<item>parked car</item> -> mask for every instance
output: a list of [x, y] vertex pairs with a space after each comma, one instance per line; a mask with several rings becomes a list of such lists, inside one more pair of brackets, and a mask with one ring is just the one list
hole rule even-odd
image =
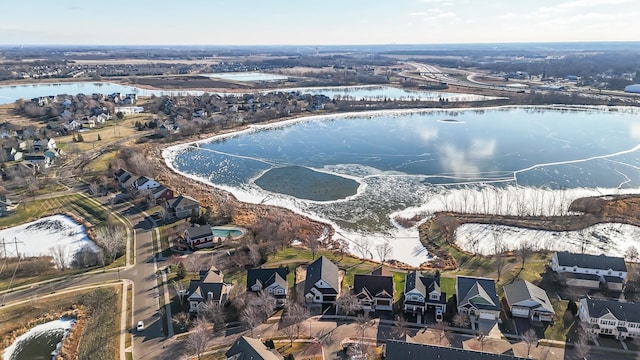
[[138, 332], [145, 330], [144, 329], [144, 325], [143, 321], [138, 321], [136, 328]]

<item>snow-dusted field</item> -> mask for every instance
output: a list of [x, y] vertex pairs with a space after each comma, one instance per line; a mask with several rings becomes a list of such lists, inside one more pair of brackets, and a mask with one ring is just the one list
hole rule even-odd
[[[32, 256], [50, 256], [52, 253], [51, 249], [61, 245], [66, 248], [67, 264], [70, 264], [74, 256], [83, 246], [88, 246], [96, 252], [99, 248], [88, 238], [84, 226], [76, 223], [70, 218], [64, 215], [55, 215], [42, 218], [36, 221], [5, 229], [0, 231], [0, 238], [2, 238], [7, 242], [18, 241], [17, 250], [21, 255]], [[15, 255], [15, 244], [6, 245], [7, 256]]]

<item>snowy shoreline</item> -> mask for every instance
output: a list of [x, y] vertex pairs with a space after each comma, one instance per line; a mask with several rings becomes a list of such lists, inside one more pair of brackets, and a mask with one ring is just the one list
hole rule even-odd
[[[639, 189], [593, 188], [580, 188], [565, 190], [555, 190], [517, 186], [500, 187], [488, 185], [491, 180], [470, 182], [466, 188], [448, 189], [442, 187], [421, 205], [409, 207], [389, 214], [390, 221], [396, 228], [386, 233], [363, 233], [343, 229], [334, 222], [324, 217], [303, 211], [299, 205], [303, 200], [281, 196], [277, 194], [266, 196], [251, 189], [227, 186], [216, 184], [204, 177], [194, 175], [176, 169], [173, 164], [176, 154], [189, 147], [263, 130], [284, 127], [300, 122], [317, 121], [339, 118], [353, 118], [383, 116], [397, 116], [420, 113], [437, 113], [448, 114], [465, 111], [499, 109], [542, 109], [572, 111], [612, 111], [635, 114], [640, 113], [637, 108], [621, 107], [549, 105], [550, 106], [531, 106], [512, 105], [488, 107], [449, 109], [420, 109], [380, 110], [301, 117], [264, 124], [252, 125], [238, 131], [216, 135], [205, 139], [170, 146], [162, 151], [162, 156], [168, 168], [187, 178], [195, 180], [231, 193], [240, 201], [255, 204], [263, 203], [286, 208], [314, 220], [331, 225], [335, 230], [335, 238], [343, 238], [352, 244], [351, 252], [354, 252], [354, 244], [368, 242], [373, 253], [376, 245], [390, 238], [393, 249], [393, 255], [389, 257], [414, 266], [418, 266], [428, 260], [425, 250], [420, 241], [416, 227], [408, 228], [400, 228], [395, 220], [397, 216], [409, 219], [417, 214], [424, 217], [437, 211], [455, 211], [460, 208], [462, 212], [469, 211], [470, 199], [475, 199], [475, 212], [490, 214], [512, 214], [516, 212], [509, 206], [527, 207], [527, 211], [541, 215], [550, 215], [566, 213], [570, 202], [580, 197], [611, 194], [638, 193]], [[503, 178], [493, 182], [506, 182]], [[320, 172], [324, 169], [312, 169]], [[355, 196], [361, 195], [359, 190]], [[341, 177], [345, 174], [335, 174]]]

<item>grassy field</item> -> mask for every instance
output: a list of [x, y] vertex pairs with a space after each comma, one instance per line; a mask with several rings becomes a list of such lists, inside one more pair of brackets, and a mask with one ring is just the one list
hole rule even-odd
[[3, 342], [1, 347], [6, 347], [12, 332], [17, 331], [21, 333], [38, 324], [56, 319], [63, 313], [79, 304], [87, 313], [87, 323], [82, 336], [81, 347], [94, 346], [102, 355], [96, 356], [91, 352], [82, 352], [91, 356], [79, 356], [79, 358], [104, 359], [112, 359], [117, 358], [119, 349], [119, 330], [121, 303], [120, 299], [121, 287], [106, 287], [108, 288], [90, 289], [33, 299], [32, 301], [22, 304], [5, 308], [0, 308], [0, 334], [3, 334]]
[[[77, 151], [79, 153], [93, 149], [104, 145], [119, 139], [131, 136], [139, 132], [134, 126], [136, 121], [144, 122], [148, 121], [150, 114], [134, 114], [132, 115], [125, 115], [125, 119], [117, 121], [117, 124], [112, 120], [107, 121], [103, 126], [90, 129], [81, 133], [82, 137], [84, 141], [80, 142], [73, 142], [73, 135], [63, 136], [56, 138], [56, 143], [59, 148], [67, 152], [72, 154]], [[97, 140], [99, 135], [101, 140]]]

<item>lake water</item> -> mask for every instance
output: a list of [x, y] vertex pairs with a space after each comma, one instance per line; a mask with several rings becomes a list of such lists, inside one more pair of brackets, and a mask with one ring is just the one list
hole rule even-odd
[[23, 360], [46, 359], [52, 359], [51, 353], [55, 350], [58, 343], [61, 342], [66, 332], [71, 329], [74, 323], [74, 319], [68, 319], [64, 318], [35, 326], [26, 333], [18, 337], [11, 346], [4, 350], [3, 355], [3, 359], [8, 360]]
[[234, 73], [221, 73], [201, 74], [201, 75], [214, 78], [218, 78], [226, 80], [230, 80], [247, 82], [262, 81], [270, 81], [285, 80], [289, 78], [286, 76], [273, 74], [254, 72], [238, 72]]
[[296, 89], [303, 93], [308, 93], [314, 95], [323, 95], [337, 99], [348, 99], [359, 100], [364, 99], [370, 101], [384, 101], [385, 99], [411, 101], [438, 101], [442, 99], [452, 102], [467, 101], [484, 101], [498, 99], [500, 97], [494, 97], [470, 94], [433, 91], [411, 90], [389, 86], [351, 86], [349, 87], [333, 87], [311, 88], [304, 88]]
[[[105, 82], [66, 82], [64, 83], [43, 83], [23, 85], [6, 85], [0, 86], [0, 104], [12, 103], [21, 98], [28, 100], [37, 97], [64, 94], [75, 95], [80, 93], [87, 94], [99, 93], [104, 94], [120, 93], [124, 94], [133, 93], [139, 96], [182, 96], [191, 95], [198, 96], [205, 92], [197, 90], [153, 90]], [[260, 92], [265, 93], [277, 91], [298, 91], [302, 93], [325, 95], [333, 98], [339, 96], [344, 97], [348, 96], [359, 99], [363, 98], [371, 100], [396, 99], [436, 101], [440, 98], [445, 98], [451, 101], [477, 101], [495, 99], [491, 97], [484, 97], [479, 95], [446, 93], [446, 92], [412, 91], [388, 86], [360, 87], [316, 88], [285, 88]], [[220, 92], [213, 89], [208, 93], [223, 95], [241, 95], [252, 92], [229, 93]], [[248, 79], [258, 79], [248, 74]], [[263, 74], [274, 77], [278, 75]]]
[[[168, 164], [179, 172], [231, 191], [241, 200], [283, 206], [333, 224], [338, 230], [338, 235], [354, 241], [363, 238], [379, 239], [393, 237], [395, 242], [407, 241], [406, 245], [398, 245], [394, 250], [405, 247], [402, 257], [409, 263], [423, 258], [416, 247], [417, 230], [397, 231], [391, 219], [392, 214], [431, 204], [429, 210], [449, 209], [446, 194], [454, 194], [458, 204], [480, 199], [483, 193], [479, 190], [459, 197], [460, 189], [489, 189], [499, 194], [500, 189], [547, 188], [557, 191], [582, 188], [634, 189], [640, 187], [640, 162], [638, 158], [640, 139], [640, 116], [635, 108], [599, 108], [595, 109], [556, 107], [505, 107], [488, 109], [415, 111], [411, 112], [377, 112], [339, 116], [314, 117], [270, 126], [257, 126], [242, 132], [201, 142], [198, 147], [183, 145], [167, 149], [164, 154]], [[268, 181], [315, 182], [315, 173], [330, 174], [322, 180], [327, 190], [349, 178], [359, 183], [355, 195], [348, 192], [320, 201], [300, 195]], [[274, 169], [281, 169], [278, 177], [263, 179]], [[299, 167], [308, 168], [309, 172], [299, 173]], [[406, 253], [410, 245], [416, 253]], [[504, 203], [518, 203], [512, 198]]]

